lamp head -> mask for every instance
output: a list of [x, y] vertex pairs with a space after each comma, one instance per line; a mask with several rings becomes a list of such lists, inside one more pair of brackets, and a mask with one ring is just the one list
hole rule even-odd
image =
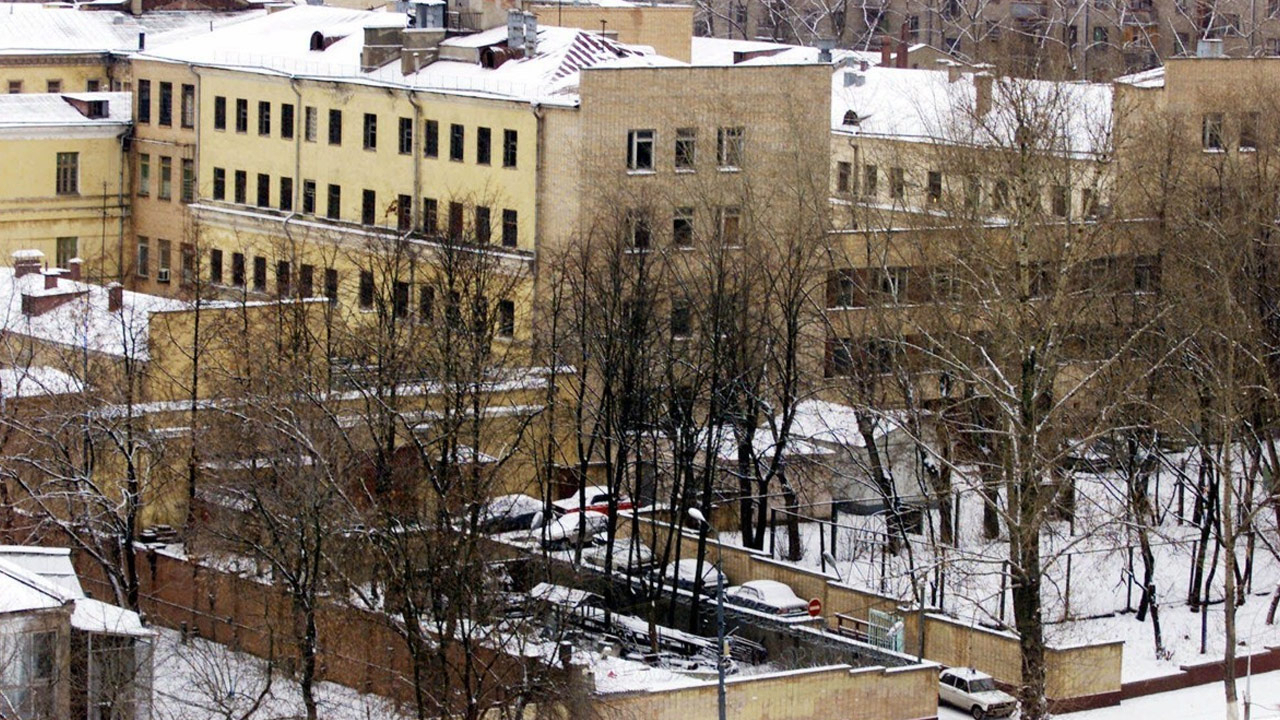
[[701, 524], [708, 525], [708, 523], [703, 513], [698, 508], [689, 508], [687, 512], [690, 518]]

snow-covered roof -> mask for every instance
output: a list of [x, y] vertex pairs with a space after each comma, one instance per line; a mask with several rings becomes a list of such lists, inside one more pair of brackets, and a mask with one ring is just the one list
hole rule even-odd
[[[29, 337], [46, 342], [71, 347], [86, 347], [91, 351], [108, 355], [149, 359], [148, 339], [150, 314], [157, 312], [181, 310], [191, 307], [188, 303], [158, 296], [128, 291], [122, 291], [122, 309], [116, 312], [108, 311], [108, 288], [60, 277], [53, 292], [45, 288], [45, 276], [37, 272], [15, 278], [12, 266], [0, 269], [0, 330]], [[46, 297], [54, 293], [69, 295], [64, 302], [38, 315], [28, 315], [23, 312], [23, 295]]]
[[266, 14], [263, 10], [231, 12], [177, 11], [147, 13], [139, 17], [116, 11], [83, 11], [68, 7], [48, 6], [36, 3], [7, 3], [0, 12], [0, 54], [29, 54], [131, 51], [137, 49], [139, 33], [147, 33], [147, 42], [175, 42], [208, 31], [210, 27], [224, 26]]
[[569, 607], [576, 607], [580, 605], [596, 603], [601, 601], [601, 597], [593, 593], [565, 586], [543, 582], [530, 589], [529, 595], [531, 599], [554, 605]]
[[[874, 66], [863, 70], [856, 68], [837, 68], [832, 77], [831, 128], [835, 131], [857, 136], [883, 137], [916, 142], [938, 142], [968, 145], [1013, 147], [1019, 116], [1030, 114], [1046, 129], [1037, 139], [1054, 141], [1044, 150], [1062, 154], [1103, 153], [1109, 149], [1113, 90], [1109, 84], [1078, 82], [1057, 82], [1004, 77], [992, 77], [990, 108], [981, 118], [975, 112], [977, 102], [976, 73], [959, 71], [953, 81], [948, 70], [903, 69]], [[853, 123], [846, 123], [846, 114], [851, 112]]]
[[[301, 5], [173, 44], [148, 43], [149, 49], [136, 57], [186, 62], [268, 73], [281, 73], [320, 78], [345, 78], [355, 82], [568, 105], [577, 104], [578, 73], [583, 69], [643, 65], [682, 65], [679, 61], [657, 57], [650, 48], [626, 45], [592, 32], [573, 28], [539, 26], [536, 56], [529, 58], [513, 58], [492, 69], [475, 62], [448, 59], [448, 49], [473, 50], [494, 45], [505, 45], [507, 30], [505, 26], [441, 42], [442, 58], [406, 75], [396, 59], [373, 71], [364, 71], [361, 66], [365, 27], [406, 27], [409, 16], [400, 13], [352, 10], [334, 7]], [[338, 39], [321, 50], [311, 50], [311, 37], [314, 32]]]
[[71, 394], [83, 391], [83, 383], [73, 376], [58, 369], [46, 366], [30, 366], [28, 367], [8, 367], [0, 368], [0, 398], [19, 398]]
[[149, 636], [155, 634], [143, 626], [139, 615], [129, 610], [85, 597], [70, 559], [70, 550], [66, 548], [23, 546], [0, 546], [0, 613], [29, 611], [61, 607], [68, 603], [73, 603], [71, 625], [74, 629], [99, 634]]
[[[857, 411], [850, 406], [819, 400], [807, 400], [797, 404], [790, 432], [797, 437], [819, 442], [859, 448], [866, 446], [866, 441], [857, 424]], [[873, 436], [877, 441], [892, 432], [903, 429], [906, 419], [902, 413], [875, 411], [872, 415]]]
[[[28, 93], [0, 95], [0, 128], [66, 127], [71, 126], [91, 127], [114, 126], [125, 126], [131, 121], [132, 105], [130, 93], [116, 92], [97, 92], [68, 94]], [[103, 101], [107, 103], [107, 116], [100, 118], [90, 118], [70, 103], [68, 99], [86, 102]]]
[[1165, 83], [1165, 68], [1163, 66], [1123, 76], [1116, 78], [1115, 82], [1139, 88], [1163, 88]]
[[[831, 450], [807, 441], [793, 433], [782, 449], [783, 457], [795, 457], [825, 455], [833, 454]], [[782, 444], [769, 428], [760, 428], [755, 431], [752, 441], [754, 455], [761, 460], [772, 458]], [[735, 460], [738, 455], [736, 440], [732, 431], [725, 428], [720, 439], [719, 457], [723, 460]], [[705, 434], [699, 440], [699, 447], [705, 447], [706, 443]]]
[[[701, 37], [694, 36], [692, 40], [691, 65], [700, 66], [803, 64], [819, 63], [819, 49], [811, 46], [802, 46], [771, 42]], [[873, 64], [880, 61], [879, 53], [837, 49], [831, 52], [835, 63], [865, 61]]]

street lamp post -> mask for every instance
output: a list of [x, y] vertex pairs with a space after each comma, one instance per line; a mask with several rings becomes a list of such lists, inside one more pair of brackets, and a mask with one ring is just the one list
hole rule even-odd
[[727, 662], [724, 609], [725, 587], [722, 563], [722, 550], [717, 531], [708, 521], [701, 511], [696, 508], [690, 508], [687, 513], [694, 521], [700, 523], [707, 531], [717, 534], [717, 558], [716, 565], [717, 601], [716, 608], [718, 653], [717, 660], [718, 682], [718, 720], [726, 720], [727, 716], [726, 701], [726, 666]]

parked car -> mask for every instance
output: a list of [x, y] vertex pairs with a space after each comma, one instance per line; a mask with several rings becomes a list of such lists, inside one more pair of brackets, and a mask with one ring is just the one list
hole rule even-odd
[[1017, 708], [1017, 700], [1012, 696], [998, 689], [993, 678], [972, 668], [952, 668], [940, 672], [939, 700], [969, 712], [976, 719], [1009, 717]]
[[544, 530], [536, 529], [531, 531], [532, 536], [543, 536], [543, 545], [548, 549], [561, 549], [581, 543], [587, 543], [596, 534], [607, 530], [609, 519], [604, 513], [588, 510], [582, 514], [574, 513], [563, 516], [551, 522], [545, 529], [545, 535], [541, 535]]
[[[587, 486], [582, 493], [575, 492], [567, 497], [553, 503], [553, 510], [558, 513], [563, 514], [578, 512], [584, 508], [579, 501], [585, 497], [585, 509], [603, 513], [607, 513], [609, 504], [612, 494], [606, 486]], [[617, 495], [617, 510], [630, 510], [633, 506], [632, 501], [625, 495]]]
[[520, 530], [532, 530], [542, 526], [544, 519], [544, 508], [541, 501], [529, 495], [517, 493], [495, 497], [483, 505], [480, 510], [478, 527], [480, 532], [491, 534], [505, 533]]
[[725, 593], [726, 602], [751, 608], [762, 612], [785, 617], [796, 617], [808, 615], [808, 602], [800, 598], [786, 585], [780, 582], [769, 580], [754, 580], [727, 589]]
[[[622, 571], [642, 571], [653, 565], [654, 559], [652, 550], [645, 544], [639, 541], [634, 542], [628, 537], [617, 537], [614, 542], [612, 556], [612, 569]], [[604, 568], [607, 555], [607, 534], [602, 533], [595, 536], [595, 546], [584, 549], [582, 556], [584, 562], [597, 567]], [[576, 517], [576, 513], [567, 517]]]
[[[697, 575], [697, 558], [685, 558], [676, 563], [670, 563], [664, 568], [663, 575], [669, 581], [674, 579], [677, 587], [693, 592]], [[702, 590], [704, 594], [714, 595], [721, 584], [727, 585], [727, 579], [715, 566], [710, 560], [704, 560], [702, 576]]]

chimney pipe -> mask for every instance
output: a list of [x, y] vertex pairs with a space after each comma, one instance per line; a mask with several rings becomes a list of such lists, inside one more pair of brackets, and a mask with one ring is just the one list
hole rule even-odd
[[882, 37], [881, 44], [881, 58], [880, 67], [892, 67], [892, 38], [886, 35]]
[[70, 279], [77, 282], [81, 280], [82, 276], [82, 259], [77, 257], [68, 261], [68, 267]]
[[146, 49], [146, 32], [139, 32], [138, 37], [138, 50], [142, 51]]
[[818, 39], [817, 46], [819, 49], [818, 61], [821, 63], [831, 63], [833, 59], [832, 51], [835, 44], [835, 39], [823, 37]]
[[16, 251], [11, 255], [14, 272], [14, 277], [19, 278], [29, 274], [40, 272], [43, 262], [44, 254], [37, 250], [30, 249]]
[[55, 271], [51, 271], [44, 274], [44, 288], [47, 290], [51, 290], [56, 288], [58, 283], [58, 273]]
[[904, 69], [908, 67], [908, 43], [906, 38], [899, 40], [898, 44], [896, 60], [895, 66], [900, 69]]
[[993, 77], [987, 72], [974, 73], [973, 79], [975, 90], [975, 112], [977, 117], [983, 117], [990, 111], [992, 100], [992, 89]]
[[525, 57], [536, 57], [538, 40], [537, 36], [538, 26], [535, 14], [527, 11], [524, 15], [523, 29], [524, 35], [524, 45]]
[[107, 285], [108, 303], [108, 312], [121, 312], [123, 303], [123, 286], [115, 281]]

